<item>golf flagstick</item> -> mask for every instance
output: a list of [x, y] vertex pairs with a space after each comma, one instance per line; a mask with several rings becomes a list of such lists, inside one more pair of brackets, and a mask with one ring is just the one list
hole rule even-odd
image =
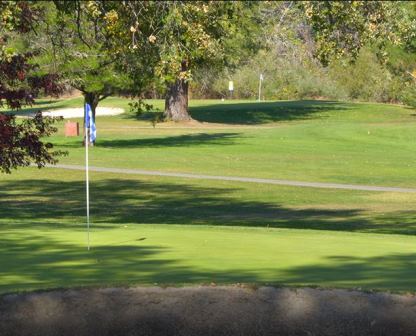
[[89, 157], [88, 153], [89, 141], [89, 131], [90, 123], [89, 110], [86, 103], [84, 107], [85, 115], [85, 146], [86, 174], [86, 198], [87, 230], [87, 249], [90, 250], [90, 221], [89, 200]]

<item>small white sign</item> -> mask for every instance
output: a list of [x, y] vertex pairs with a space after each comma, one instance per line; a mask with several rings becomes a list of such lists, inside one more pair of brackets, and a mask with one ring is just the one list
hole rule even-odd
[[229, 81], [229, 91], [233, 91], [234, 90], [233, 81]]
[[263, 81], [264, 79], [263, 74], [260, 74], [260, 80]]

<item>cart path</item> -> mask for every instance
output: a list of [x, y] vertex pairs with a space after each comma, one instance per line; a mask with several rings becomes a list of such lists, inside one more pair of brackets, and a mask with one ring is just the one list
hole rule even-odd
[[[377, 186], [330, 183], [318, 182], [309, 182], [280, 179], [270, 179], [245, 177], [227, 176], [209, 175], [186, 173], [164, 172], [160, 171], [136, 169], [114, 168], [89, 166], [89, 171], [123, 174], [141, 175], [184, 178], [195, 179], [230, 181], [278, 185], [316, 188], [335, 189], [341, 189], [363, 191], [397, 192], [402, 193], [416, 193], [416, 188], [389, 187]], [[53, 168], [84, 171], [86, 166], [74, 165], [56, 164], [58, 165], [47, 165], [48, 168]]]

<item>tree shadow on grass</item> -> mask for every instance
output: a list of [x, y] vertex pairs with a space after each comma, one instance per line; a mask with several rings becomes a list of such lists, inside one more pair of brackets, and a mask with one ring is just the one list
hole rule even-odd
[[[260, 267], [253, 269], [230, 268], [226, 270], [218, 270], [214, 264], [211, 268], [191, 266], [187, 260], [193, 256], [184, 254], [179, 260], [164, 253], [169, 252], [166, 247], [154, 245], [142, 245], [141, 241], [118, 246], [114, 244], [97, 245], [89, 252], [82, 246], [64, 242], [40, 234], [24, 239], [18, 236], [3, 237], [0, 246], [0, 293], [33, 289], [81, 286], [118, 286], [128, 284], [173, 284], [228, 283], [288, 284], [292, 286], [303, 285], [310, 285], [338, 287], [357, 287], [377, 289], [406, 290], [415, 291], [414, 280], [416, 276], [416, 253], [357, 258], [349, 255], [339, 256], [329, 254], [321, 259], [320, 263], [282, 268], [265, 269]], [[273, 255], [267, 257], [273, 259]]]
[[[8, 113], [13, 114], [17, 116], [26, 116], [31, 115], [40, 111], [45, 111], [47, 110], [63, 108], [65, 105], [65, 100], [61, 99], [59, 100], [37, 101], [32, 105], [25, 106], [18, 110], [6, 109], [0, 111], [0, 113]], [[53, 103], [55, 103], [54, 107], [45, 108], [44, 104], [45, 105], [49, 105]]]
[[7, 109], [9, 110], [0, 111], [0, 113], [13, 114], [19, 117], [22, 117], [31, 116], [38, 112], [42, 111], [46, 111], [44, 107], [27, 107], [19, 110], [13, 110]]
[[[277, 203], [248, 200], [242, 200], [232, 194], [237, 188], [212, 187], [208, 188], [181, 183], [153, 182], [145, 182], [138, 180], [114, 179], [91, 181], [91, 212], [95, 228], [117, 227], [126, 224], [174, 224], [264, 227], [362, 232], [405, 234], [416, 235], [415, 211], [404, 211], [370, 216], [360, 209], [291, 208]], [[0, 223], [21, 228], [28, 227], [48, 228], [61, 226], [82, 229], [79, 223], [84, 223], [85, 205], [85, 186], [83, 181], [75, 181], [69, 182], [49, 180], [0, 181]]]
[[333, 101], [300, 100], [300, 101], [255, 102], [237, 103], [226, 103], [213, 105], [190, 107], [191, 116], [197, 121], [204, 122], [230, 124], [247, 124], [249, 125], [262, 124], [283, 121], [298, 120], [314, 118], [323, 118], [323, 113], [330, 111], [340, 111], [350, 109], [351, 105], [344, 103]]
[[[321, 262], [311, 265], [302, 265], [285, 269], [265, 269], [260, 267], [252, 270], [233, 268], [225, 270], [198, 268], [166, 254], [170, 250], [165, 246], [160, 246], [140, 237], [132, 237], [127, 241], [115, 241], [111, 244], [97, 245], [88, 253], [83, 246], [65, 242], [65, 237], [55, 238], [42, 232], [62, 227], [79, 233], [84, 230], [84, 181], [26, 180], [0, 181], [0, 223], [3, 234], [0, 240], [0, 292], [37, 288], [94, 285], [113, 285], [131, 283], [227, 283], [244, 282], [300, 285], [323, 285], [339, 287], [359, 287], [402, 290], [414, 290], [414, 281], [416, 274], [416, 254], [384, 255], [366, 258], [332, 255], [330, 250]], [[158, 224], [224, 225], [346, 231], [409, 234], [416, 234], [415, 211], [409, 211], [368, 218], [358, 209], [335, 210], [331, 209], [296, 209], [283, 206], [277, 203], [256, 201], [244, 201], [232, 195], [237, 189], [214, 187], [207, 188], [180, 183], [154, 182], [143, 182], [138, 180], [108, 179], [91, 182], [92, 216], [95, 229], [117, 228], [123, 225]], [[29, 228], [31, 233], [22, 238], [20, 231]]]
[[[113, 140], [109, 140], [101, 139], [97, 144], [98, 147], [103, 148], [140, 148], [177, 147], [198, 146], [205, 145], [232, 145], [241, 137], [240, 133], [233, 133], [205, 133], [189, 134], [177, 136], [150, 138], [123, 139]], [[79, 143], [74, 142], [61, 145], [59, 147], [81, 147]]]
[[[298, 120], [316, 118], [324, 118], [323, 113], [330, 111], [340, 111], [353, 108], [351, 104], [334, 101], [312, 100], [300, 100], [296, 101], [286, 101], [264, 102], [249, 101], [243, 102], [235, 102], [231, 101], [212, 103], [207, 105], [197, 106], [190, 106], [189, 111], [193, 119], [201, 122], [245, 125], [250, 125], [263, 124], [282, 121]], [[122, 118], [150, 121], [153, 117], [155, 112], [161, 112], [156, 107], [154, 110], [142, 114], [138, 116], [130, 112], [124, 114]]]
[[344, 287], [349, 287], [355, 285], [354, 287], [364, 287], [378, 289], [409, 290], [415, 292], [416, 290], [415, 280], [416, 276], [416, 253], [409, 253], [407, 254], [384, 255], [367, 258], [365, 257], [360, 258], [348, 256], [329, 256], [323, 260], [321, 264], [306, 265], [292, 268], [286, 271], [284, 277], [291, 283], [306, 283], [316, 285], [327, 283], [333, 286]]
[[[140, 242], [120, 245], [110, 244], [103, 246], [95, 245], [93, 249], [88, 251], [82, 246], [56, 240], [40, 235], [32, 235], [29, 239], [9, 238], [3, 238], [0, 247], [0, 279], [0, 292], [18, 288], [19, 290], [40, 288], [106, 284], [122, 284], [134, 282], [152, 283], [156, 281], [168, 282], [183, 278], [185, 269], [175, 265], [176, 261], [167, 259], [153, 259], [160, 253], [164, 252], [167, 248], [159, 246], [140, 246]], [[16, 279], [9, 283], [5, 280], [9, 277]]]

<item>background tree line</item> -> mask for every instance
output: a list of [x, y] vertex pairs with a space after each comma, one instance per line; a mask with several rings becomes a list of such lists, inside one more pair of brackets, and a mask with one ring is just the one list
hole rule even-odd
[[[358, 2], [330, 3], [323, 1], [306, 4], [287, 1], [278, 3], [271, 9], [264, 6], [258, 12], [263, 25], [257, 36], [262, 42], [256, 52], [244, 59], [236, 67], [227, 67], [214, 71], [209, 67], [199, 68], [191, 85], [192, 96], [196, 98], [215, 98], [228, 97], [228, 80], [234, 80], [234, 97], [242, 99], [256, 99], [258, 95], [259, 76], [263, 73], [264, 79], [262, 93], [262, 99], [318, 99], [351, 100], [415, 104], [415, 82], [410, 73], [416, 70], [414, 21], [416, 17], [416, 2], [379, 2], [371, 8], [354, 7]], [[346, 36], [342, 29], [347, 29], [349, 24], [355, 43], [349, 41], [350, 51], [344, 41], [330, 41], [329, 35], [324, 37], [327, 44], [323, 45], [319, 32], [325, 31]], [[370, 12], [377, 13], [379, 33], [372, 22], [369, 26], [370, 34], [366, 36], [362, 20], [354, 16], [358, 10], [367, 18]], [[316, 15], [320, 12], [322, 17], [308, 17], [305, 13], [308, 8]], [[314, 27], [319, 20], [329, 22], [328, 27]], [[338, 31], [335, 23], [330, 24], [329, 16], [341, 26]], [[347, 14], [355, 21], [348, 22]]]

